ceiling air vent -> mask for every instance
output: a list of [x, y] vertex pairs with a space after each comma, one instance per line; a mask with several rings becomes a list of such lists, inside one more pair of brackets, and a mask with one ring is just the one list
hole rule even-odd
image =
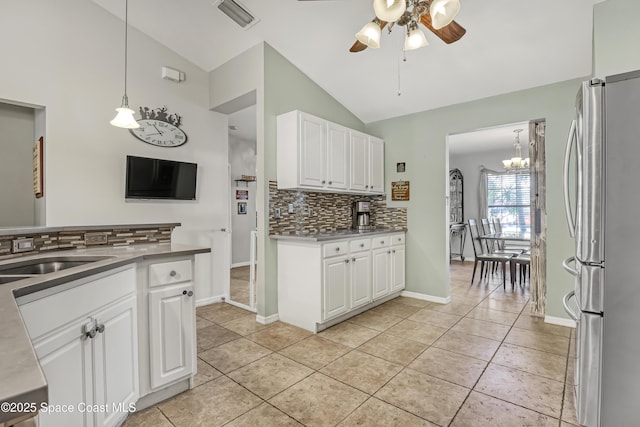
[[237, 2], [233, 0], [223, 0], [218, 3], [217, 7], [225, 14], [240, 26], [245, 29], [253, 25], [257, 22], [256, 18], [243, 6]]

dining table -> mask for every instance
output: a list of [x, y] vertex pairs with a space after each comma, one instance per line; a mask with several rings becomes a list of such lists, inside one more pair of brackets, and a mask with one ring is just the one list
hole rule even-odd
[[531, 232], [507, 232], [503, 231], [498, 233], [491, 233], [478, 236], [481, 239], [503, 241], [526, 242], [531, 242]]

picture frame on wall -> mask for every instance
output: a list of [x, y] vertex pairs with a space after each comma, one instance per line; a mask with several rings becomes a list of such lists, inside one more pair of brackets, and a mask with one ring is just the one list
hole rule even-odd
[[247, 213], [247, 203], [243, 202], [239, 202], [241, 203], [238, 203], [238, 209], [237, 211], [238, 215], [246, 215]]

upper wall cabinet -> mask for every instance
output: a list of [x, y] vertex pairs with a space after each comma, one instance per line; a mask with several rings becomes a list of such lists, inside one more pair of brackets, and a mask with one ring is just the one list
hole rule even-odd
[[380, 194], [384, 192], [384, 141], [297, 110], [277, 116], [277, 171], [278, 189], [304, 189], [318, 191], [356, 193], [360, 194], [367, 193]]

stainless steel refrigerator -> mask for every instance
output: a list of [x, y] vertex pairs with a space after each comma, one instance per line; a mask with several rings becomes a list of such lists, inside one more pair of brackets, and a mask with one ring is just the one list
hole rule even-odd
[[595, 79], [583, 83], [576, 97], [576, 116], [572, 123], [565, 155], [564, 176], [565, 205], [570, 234], [575, 238], [575, 255], [563, 261], [563, 267], [575, 277], [575, 289], [564, 297], [565, 310], [576, 322], [575, 400], [578, 420], [583, 426], [640, 426], [640, 71], [608, 77], [603, 81]]

